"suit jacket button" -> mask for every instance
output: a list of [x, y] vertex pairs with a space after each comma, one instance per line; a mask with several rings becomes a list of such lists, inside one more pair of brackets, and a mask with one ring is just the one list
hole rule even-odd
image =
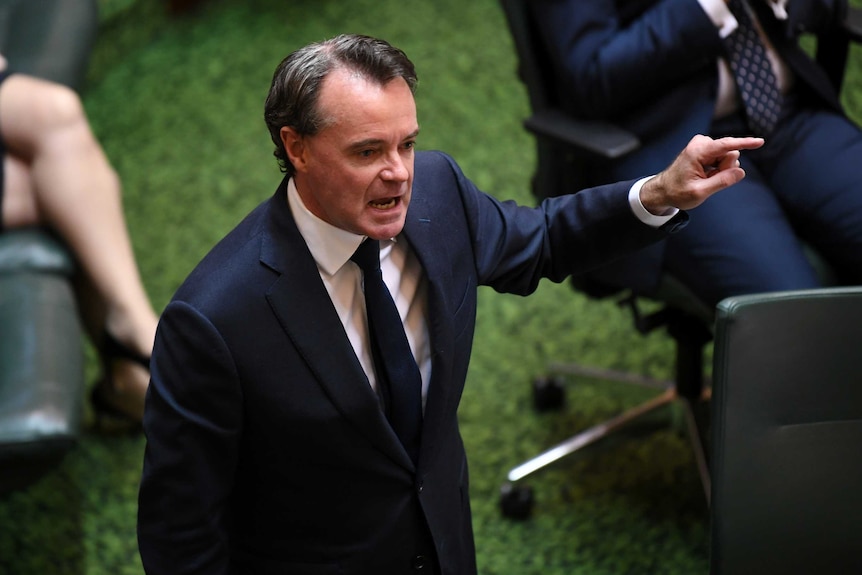
[[414, 557], [411, 564], [414, 571], [419, 571], [423, 570], [428, 566], [429, 562], [427, 557], [423, 555], [419, 555]]

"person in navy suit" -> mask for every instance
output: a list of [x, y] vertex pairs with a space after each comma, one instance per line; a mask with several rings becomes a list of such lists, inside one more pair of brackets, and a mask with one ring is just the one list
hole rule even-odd
[[[385, 41], [348, 34], [298, 49], [276, 68], [264, 113], [285, 176], [272, 197], [259, 205], [206, 256], [179, 289], [161, 316], [151, 364], [152, 377], [144, 418], [147, 441], [139, 498], [138, 537], [143, 566], [148, 574], [350, 574], [427, 572], [442, 575], [468, 575], [476, 572], [466, 457], [457, 422], [457, 408], [466, 378], [475, 325], [478, 286], [485, 285], [504, 293], [529, 294], [543, 277], [556, 281], [667, 236], [685, 223], [688, 209], [745, 177], [738, 163], [739, 149], [760, 147], [763, 139], [694, 137], [669, 168], [656, 176], [599, 187], [525, 208], [479, 191], [445, 153], [414, 151], [419, 130], [413, 93], [417, 75], [408, 57]], [[349, 257], [366, 238], [381, 241], [381, 268], [400, 315], [421, 377], [421, 440], [414, 462], [381, 409], [362, 296], [362, 273]]]
[[841, 24], [847, 9], [846, 0], [747, 0], [769, 49], [769, 57], [784, 101], [777, 126], [769, 134], [759, 133], [749, 123], [726, 58], [725, 39], [740, 32], [737, 19], [724, 0], [534, 0], [530, 5], [560, 80], [561, 100], [580, 118], [608, 120], [634, 132], [641, 140], [641, 148], [616, 161], [597, 161], [590, 166], [588, 181], [594, 185], [656, 172], [670, 161], [693, 133], [715, 136], [752, 134], [766, 137], [764, 147], [743, 153], [740, 161], [748, 176], [744, 181], [694, 213], [686, 229], [666, 240], [590, 275], [609, 286], [632, 287], [648, 295], [655, 289], [662, 269], [670, 271], [709, 305], [736, 294], [819, 287], [821, 282], [802, 246], [805, 242], [823, 256], [843, 284], [862, 282], [862, 169], [862, 132], [846, 115], [828, 75], [798, 44], [801, 33], [827, 34]]

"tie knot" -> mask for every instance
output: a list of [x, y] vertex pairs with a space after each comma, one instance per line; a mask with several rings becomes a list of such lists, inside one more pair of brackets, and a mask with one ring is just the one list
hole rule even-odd
[[369, 238], [361, 243], [350, 259], [353, 261], [365, 272], [370, 271], [375, 271], [380, 269], [379, 252], [379, 241]]

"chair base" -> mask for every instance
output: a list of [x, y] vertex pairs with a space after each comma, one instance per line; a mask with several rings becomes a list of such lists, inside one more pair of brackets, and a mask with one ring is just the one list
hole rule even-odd
[[[533, 474], [612, 435], [664, 407], [677, 403], [682, 407], [686, 422], [687, 432], [707, 502], [710, 500], [711, 486], [706, 444], [708, 435], [705, 431], [708, 421], [708, 413], [703, 407], [710, 397], [710, 387], [702, 388], [695, 398], [678, 392], [679, 386], [674, 382], [657, 380], [629, 373], [585, 367], [574, 364], [556, 364], [550, 367], [554, 373], [565, 373], [636, 384], [662, 390], [659, 395], [616, 416], [593, 426], [569, 438], [511, 469], [507, 475], [507, 482], [501, 487], [500, 506], [503, 515], [512, 519], [524, 519], [530, 515], [533, 503], [533, 491], [529, 486], [518, 483]], [[556, 392], [550, 392], [544, 388], [542, 394], [556, 396]]]

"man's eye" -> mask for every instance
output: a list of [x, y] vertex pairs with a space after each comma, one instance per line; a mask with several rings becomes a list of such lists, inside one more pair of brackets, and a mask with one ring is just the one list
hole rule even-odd
[[371, 157], [374, 152], [374, 150], [368, 149], [366, 150], [361, 150], [359, 153], [360, 156], [364, 158]]
[[404, 144], [404, 148], [407, 149], [413, 149], [415, 146], [415, 141], [409, 141]]

